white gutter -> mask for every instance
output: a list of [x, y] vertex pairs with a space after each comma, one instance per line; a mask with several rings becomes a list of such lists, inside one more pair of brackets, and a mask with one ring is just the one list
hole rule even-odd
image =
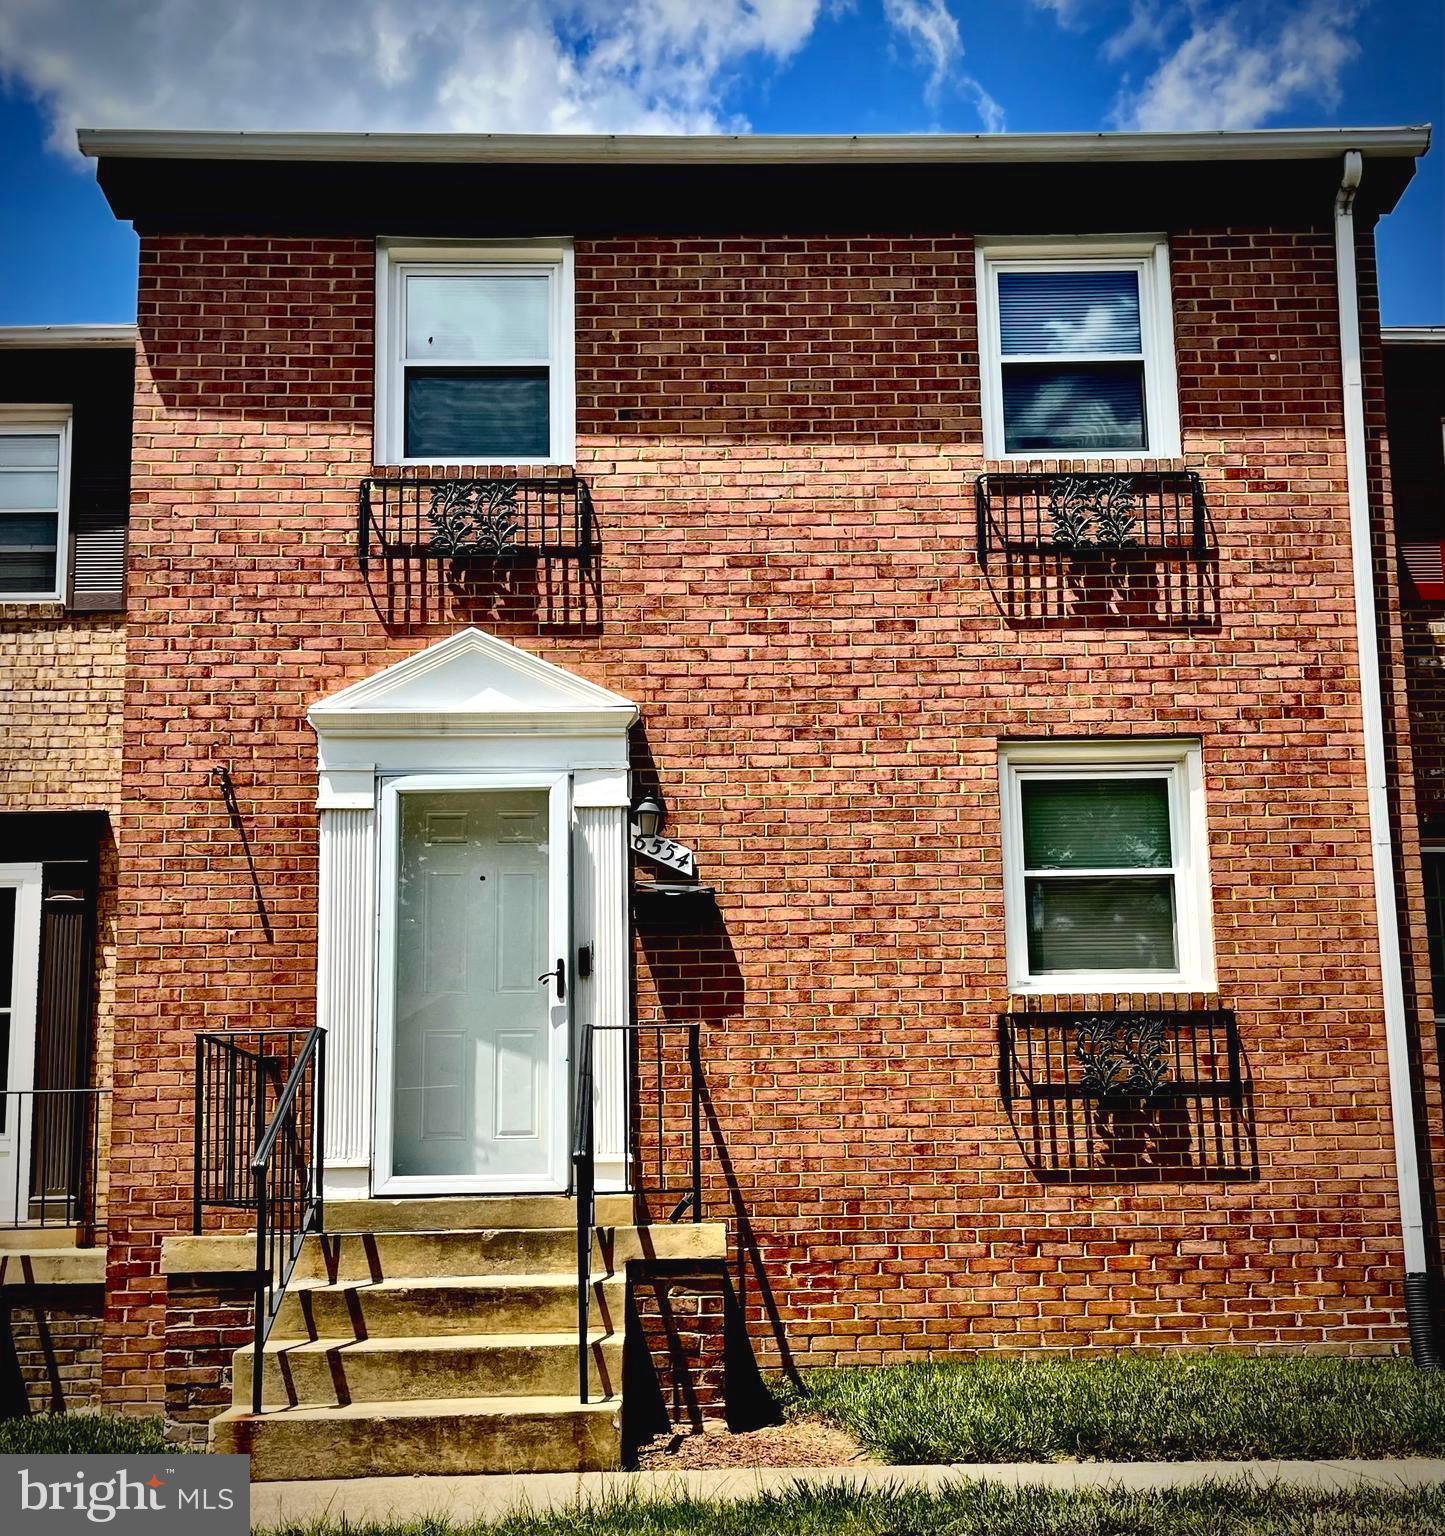
[[1445, 344], [1445, 326], [1404, 326], [1382, 328], [1382, 339], [1386, 345], [1438, 345]]
[[1416, 1338], [1416, 1315], [1422, 1299], [1428, 1316], [1428, 1276], [1410, 1058], [1390, 823], [1374, 582], [1374, 552], [1369, 501], [1353, 206], [1364, 168], [1360, 151], [1347, 151], [1334, 211], [1346, 462], [1355, 607], [1365, 754], [1366, 787], [1383, 995], [1393, 1138], [1402, 1226], [1407, 1308], [1412, 1346], [1421, 1364]]
[[137, 327], [132, 324], [95, 324], [91, 325], [45, 325], [0, 327], [0, 349], [29, 348], [103, 348], [134, 349], [138, 341]]
[[80, 151], [89, 157], [240, 160], [666, 164], [894, 164], [1060, 162], [1334, 159], [1347, 147], [1390, 158], [1415, 158], [1425, 153], [1431, 140], [1429, 127], [1403, 126], [1359, 129], [1324, 128], [1194, 132], [929, 135], [569, 135], [403, 134], [83, 129], [77, 134]]

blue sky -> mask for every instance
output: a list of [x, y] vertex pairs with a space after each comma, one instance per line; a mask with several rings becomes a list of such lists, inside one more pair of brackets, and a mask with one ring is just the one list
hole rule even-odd
[[[74, 144], [75, 126], [127, 126], [571, 132], [970, 132], [1413, 123], [1442, 123], [1442, 9], [1438, 0], [240, 0], [104, 0], [0, 0], [0, 219], [10, 235], [0, 245], [0, 324], [133, 319], [135, 236], [113, 220]], [[1380, 238], [1385, 322], [1397, 324], [1445, 321], [1441, 236], [1445, 220], [1445, 150], [1434, 148]]]

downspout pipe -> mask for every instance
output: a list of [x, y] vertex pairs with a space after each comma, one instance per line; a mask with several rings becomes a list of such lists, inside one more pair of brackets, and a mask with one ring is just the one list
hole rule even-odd
[[1392, 1126], [1402, 1230], [1407, 1328], [1414, 1362], [1425, 1367], [1437, 1366], [1425, 1232], [1390, 821], [1367, 461], [1353, 206], [1364, 168], [1360, 151], [1346, 151], [1334, 209], [1346, 465], [1370, 841], [1381, 969]]

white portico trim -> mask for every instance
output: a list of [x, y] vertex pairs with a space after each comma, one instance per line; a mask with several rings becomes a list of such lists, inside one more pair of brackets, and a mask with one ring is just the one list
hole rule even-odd
[[[366, 1196], [372, 1187], [376, 1095], [379, 933], [391, 903], [379, 886], [382, 787], [397, 776], [423, 774], [474, 784], [524, 775], [566, 775], [571, 803], [573, 952], [591, 946], [591, 976], [575, 978], [571, 993], [573, 1029], [627, 1023], [630, 996], [627, 891], [628, 731], [639, 715], [633, 702], [505, 641], [471, 627], [314, 703], [307, 716], [318, 737], [319, 882], [318, 1020], [327, 1030], [326, 1184], [328, 1197]], [[625, 1187], [626, 1091], [622, 1032], [606, 1032], [595, 1041], [599, 1187]]]

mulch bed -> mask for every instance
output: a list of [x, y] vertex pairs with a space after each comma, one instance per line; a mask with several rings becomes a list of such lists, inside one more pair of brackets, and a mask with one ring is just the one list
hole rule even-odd
[[699, 1433], [661, 1435], [639, 1446], [637, 1466], [643, 1470], [689, 1470], [770, 1467], [774, 1468], [839, 1466], [874, 1461], [850, 1434], [841, 1429], [804, 1419], [736, 1433], [719, 1426]]

